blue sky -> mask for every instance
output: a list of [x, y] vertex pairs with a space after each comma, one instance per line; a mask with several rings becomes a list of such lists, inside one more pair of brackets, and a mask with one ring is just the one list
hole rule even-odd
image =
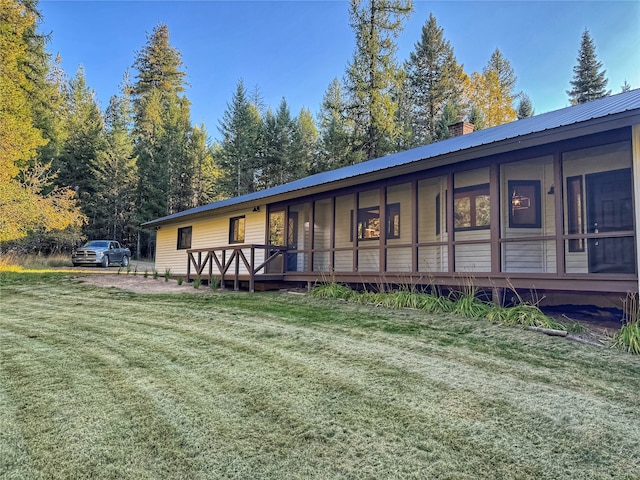
[[[309, 0], [271, 1], [91, 1], [41, 0], [39, 5], [43, 18], [40, 31], [53, 35], [47, 49], [53, 54], [60, 53], [67, 76], [72, 77], [79, 65], [83, 65], [88, 85], [93, 89], [102, 108], [106, 106], [111, 95], [116, 94], [126, 69], [132, 66], [136, 53], [146, 45], [146, 36], [159, 23], [168, 24], [171, 44], [181, 52], [190, 85], [186, 93], [192, 104], [192, 123], [203, 122], [212, 138], [218, 137], [218, 125], [240, 78], [251, 92], [258, 86], [266, 105], [276, 109], [284, 96], [294, 116], [304, 107], [316, 115], [328, 86], [334, 78], [342, 78], [354, 51], [354, 35], [349, 25], [348, 0], [313, 1]], [[617, 94], [625, 80], [634, 88], [640, 88], [640, 1], [418, 1], [398, 40], [398, 61], [406, 59], [421, 35], [421, 29], [432, 11], [454, 49], [456, 57], [468, 74], [482, 70], [495, 48], [499, 48], [511, 63], [518, 78], [517, 89], [528, 93], [537, 114], [568, 106], [567, 94], [583, 32], [586, 27], [595, 41], [597, 55], [607, 72], [608, 88]]]

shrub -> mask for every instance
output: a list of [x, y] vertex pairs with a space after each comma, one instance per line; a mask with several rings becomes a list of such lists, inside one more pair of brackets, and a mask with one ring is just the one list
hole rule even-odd
[[201, 278], [199, 275], [194, 278], [193, 286], [195, 289], [199, 289], [201, 284]]
[[211, 277], [210, 282], [210, 287], [212, 290], [216, 290], [219, 288], [220, 284], [220, 279], [217, 277]]
[[170, 278], [170, 268], [166, 268], [165, 271], [164, 276], [165, 282], [168, 282]]

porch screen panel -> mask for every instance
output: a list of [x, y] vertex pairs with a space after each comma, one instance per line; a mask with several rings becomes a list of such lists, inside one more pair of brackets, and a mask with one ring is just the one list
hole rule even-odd
[[301, 272], [308, 271], [308, 267], [310, 239], [310, 204], [305, 203], [290, 206], [288, 211], [287, 238], [287, 250], [286, 271], [294, 271]]
[[335, 203], [334, 234], [335, 238], [334, 267], [335, 272], [353, 272], [353, 243], [352, 234], [353, 224], [352, 213], [355, 207], [354, 196], [352, 195], [336, 196]]
[[[632, 167], [631, 145], [628, 141], [562, 153], [563, 186], [565, 190], [563, 202], [564, 212], [564, 234], [572, 237], [565, 239], [565, 273], [583, 273], [600, 274], [604, 273], [631, 274], [636, 272], [635, 250], [634, 245]], [[606, 232], [611, 232], [611, 236], [603, 236]]]
[[412, 194], [412, 187], [411, 183], [405, 183], [388, 187], [386, 193], [386, 216], [385, 220], [386, 242], [386, 271], [391, 272], [411, 272], [412, 270], [412, 230], [412, 211], [413, 207]]
[[359, 272], [380, 272], [380, 250], [379, 252], [381, 229], [381, 220], [380, 191], [377, 189], [358, 193], [358, 204], [357, 216], [357, 226], [356, 230], [353, 234], [353, 238], [357, 243], [357, 266]]
[[331, 199], [324, 199], [314, 203], [314, 209], [313, 266], [313, 271], [324, 272], [329, 272], [331, 268], [330, 255], [331, 240], [333, 215], [332, 214], [332, 204]]
[[[555, 239], [555, 193], [553, 163], [553, 156], [548, 156], [503, 164], [500, 171], [500, 193], [501, 271], [509, 272], [556, 273]], [[549, 237], [544, 240], [539, 237]]]
[[418, 220], [418, 272], [446, 272], [448, 268], [448, 257], [446, 216], [447, 208], [447, 177], [442, 176], [418, 181], [418, 204], [417, 208]]
[[468, 272], [491, 272], [490, 222], [495, 220], [490, 209], [489, 184], [489, 167], [463, 172], [454, 175], [454, 239], [456, 243], [454, 247], [455, 271], [463, 273]]

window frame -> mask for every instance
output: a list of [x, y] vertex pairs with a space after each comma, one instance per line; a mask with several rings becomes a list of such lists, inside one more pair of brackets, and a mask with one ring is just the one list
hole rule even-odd
[[[245, 242], [246, 215], [231, 217], [229, 221], [229, 244], [241, 244]], [[240, 239], [240, 234], [243, 236]]]
[[[538, 229], [542, 227], [541, 214], [541, 184], [540, 180], [508, 180], [508, 205], [509, 217], [508, 215], [509, 228], [536, 228]], [[512, 199], [513, 195], [519, 192], [529, 195], [530, 203], [529, 208], [533, 209], [533, 220], [527, 221], [518, 218], [517, 212], [521, 210], [515, 210], [512, 206]]]
[[[491, 220], [490, 197], [490, 192], [489, 183], [482, 184], [454, 189], [453, 208], [454, 206], [454, 231], [462, 231], [485, 230], [490, 229]], [[457, 212], [456, 205], [457, 207], [456, 201], [465, 198], [469, 198], [469, 210], [470, 226], [456, 226], [457, 220], [456, 216]], [[485, 225], [477, 225], [476, 199], [482, 196], [488, 197], [489, 205], [489, 222]]]
[[[381, 236], [380, 225], [380, 206], [363, 207], [358, 210], [358, 221], [356, 227], [356, 236], [358, 241], [363, 241], [380, 240]], [[386, 205], [385, 216], [385, 239], [395, 239], [400, 238], [401, 232], [400, 202], [389, 204]], [[377, 219], [378, 236], [367, 237], [363, 233], [367, 230], [366, 226], [370, 225]], [[350, 223], [351, 227], [350, 234], [350, 241], [352, 242], [354, 237], [353, 226], [353, 209], [350, 212]]]
[[191, 248], [192, 240], [192, 226], [188, 226], [186, 227], [182, 227], [178, 228], [177, 233], [177, 250], [185, 250]]

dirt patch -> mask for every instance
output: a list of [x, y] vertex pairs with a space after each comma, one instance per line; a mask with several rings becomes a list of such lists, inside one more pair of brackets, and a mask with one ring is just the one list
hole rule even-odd
[[113, 287], [138, 293], [150, 294], [184, 293], [201, 294], [212, 293], [209, 288], [205, 283], [196, 290], [193, 283], [184, 283], [180, 286], [177, 280], [171, 279], [165, 281], [164, 277], [159, 277], [155, 280], [151, 275], [146, 278], [142, 275], [101, 273], [96, 273], [77, 277], [82, 282], [101, 287]]

